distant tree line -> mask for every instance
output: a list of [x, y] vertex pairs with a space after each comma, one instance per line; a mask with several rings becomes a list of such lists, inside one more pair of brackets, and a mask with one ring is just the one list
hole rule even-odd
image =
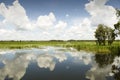
[[[111, 28], [103, 24], [99, 24], [95, 32], [95, 38], [97, 39], [96, 42], [98, 45], [106, 45], [106, 39], [108, 43], [108, 45], [111, 45], [117, 36], [120, 35], [120, 20], [115, 24], [114, 25], [114, 29]], [[116, 14], [119, 19], [120, 16], [120, 10], [118, 9], [116, 9]]]

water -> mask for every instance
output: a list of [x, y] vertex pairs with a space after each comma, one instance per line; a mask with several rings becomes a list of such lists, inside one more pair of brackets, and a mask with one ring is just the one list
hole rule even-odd
[[0, 50], [0, 80], [120, 80], [120, 58], [118, 55], [112, 54], [95, 54], [83, 51], [81, 51], [79, 52], [72, 48], [68, 49], [57, 47], [43, 47], [45, 48], [37, 49], [30, 49], [12, 50]]

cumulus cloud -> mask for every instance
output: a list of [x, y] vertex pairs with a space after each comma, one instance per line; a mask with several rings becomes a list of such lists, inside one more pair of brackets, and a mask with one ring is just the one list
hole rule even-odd
[[[88, 39], [93, 39], [93, 35], [94, 37], [93, 33], [94, 33], [92, 28], [91, 25], [91, 20], [90, 22], [89, 18], [83, 18], [85, 19], [75, 20], [73, 24], [70, 28], [66, 30], [65, 37], [68, 37], [65, 39], [74, 39], [78, 40], [82, 39], [86, 40], [85, 39], [87, 40]], [[86, 31], [87, 31], [87, 32], [86, 33]]]
[[91, 39], [89, 40], [94, 39], [95, 39], [94, 36], [95, 29], [97, 28], [98, 24], [104, 24], [108, 26], [108, 27], [112, 27], [113, 28], [115, 23], [118, 21], [116, 14], [116, 12], [115, 8], [109, 5], [106, 5], [106, 3], [110, 0], [90, 0], [89, 3], [85, 4], [85, 8], [86, 10], [90, 15], [90, 17], [85, 18], [81, 19], [77, 19], [73, 21], [73, 25], [68, 29], [67, 29], [65, 34], [62, 36], [66, 37], [63, 39], [82, 39], [86, 40]]
[[31, 22], [30, 22], [28, 17], [24, 8], [20, 5], [18, 0], [16, 0], [16, 2], [15, 0], [11, 6], [7, 6], [3, 3], [0, 4], [0, 16], [1, 14], [4, 18], [4, 21], [7, 23], [11, 23], [12, 24], [18, 29], [33, 29]]
[[62, 21], [59, 21], [58, 24], [55, 25], [55, 27], [57, 30], [61, 30], [65, 29], [65, 28], [67, 25], [67, 23]]
[[34, 23], [29, 19], [26, 13], [26, 11], [20, 4], [18, 0], [15, 0], [12, 5], [8, 6], [7, 6], [3, 3], [0, 4], [0, 16], [1, 14], [4, 18], [5, 19], [1, 22], [0, 23], [1, 25], [3, 21], [4, 23], [8, 24], [12, 24], [17, 28], [15, 29], [22, 30], [31, 30], [37, 27], [41, 28], [42, 29], [48, 29], [53, 26], [54, 26], [56, 19], [54, 13], [50, 12], [49, 15], [42, 15], [37, 18]]
[[[57, 21], [55, 16], [53, 12], [51, 12], [47, 15], [40, 15], [37, 19], [36, 21], [35, 19], [33, 23], [28, 17], [26, 13], [26, 11], [20, 4], [18, 0], [15, 0], [12, 5], [8, 6], [7, 7], [4, 3], [0, 3], [0, 15], [4, 18], [1, 22], [0, 20], [0, 27], [1, 29], [0, 28], [1, 33], [0, 34], [2, 38], [0, 39], [3, 40], [28, 40], [26, 39], [35, 40], [49, 40], [54, 38], [59, 35], [60, 38], [61, 34], [66, 26], [67, 26], [67, 23], [61, 20], [59, 22], [59, 20]], [[13, 30], [9, 29], [5, 29], [5, 27], [6, 25], [13, 28], [12, 29]], [[36, 34], [40, 34], [37, 37], [36, 36], [35, 38]], [[36, 29], [38, 29], [37, 31], [36, 33]], [[1, 27], [2, 26], [4, 25], [4, 27]], [[15, 26], [16, 29], [14, 29]], [[28, 31], [26, 31], [24, 30], [28, 30]], [[33, 30], [31, 31], [29, 31], [29, 30]], [[20, 30], [22, 31], [17, 31]]]
[[107, 5], [106, 6], [107, 1], [110, 1], [108, 0], [91, 0], [90, 2], [85, 5], [85, 8], [87, 11], [91, 16], [90, 20], [91, 20], [93, 27], [94, 25], [97, 26], [99, 24], [104, 24], [110, 27], [114, 27], [113, 26], [118, 20], [117, 21], [116, 11], [114, 7]]
[[[46, 15], [41, 15], [35, 20], [31, 21], [28, 16], [27, 17], [26, 10], [20, 4], [18, 0], [15, 0], [12, 5], [8, 6], [3, 3], [0, 3], [0, 15], [3, 16], [4, 19], [1, 21], [0, 20], [0, 32], [1, 30], [0, 37], [1, 35], [0, 39], [3, 40], [30, 40], [46, 40], [57, 39], [66, 40], [71, 39], [82, 40], [95, 39], [94, 36], [94, 32], [97, 27], [98, 24], [104, 24], [110, 27], [114, 27], [112, 26], [118, 21], [116, 15], [116, 11], [113, 6], [107, 5], [106, 4], [108, 0], [90, 0], [89, 3], [85, 4], [85, 8], [86, 10], [90, 15], [90, 17], [86, 17], [82, 19], [78, 20], [73, 20], [70, 24], [62, 20], [57, 20], [55, 14], [52, 12]], [[13, 27], [12, 29], [13, 30], [7, 30], [2, 27], [1, 26], [6, 26]], [[25, 32], [18, 31], [16, 30], [29, 30]], [[66, 14], [65, 17], [69, 18], [69, 14]], [[14, 27], [13, 26], [15, 26], [16, 29], [14, 31]], [[12, 26], [10, 26], [11, 24]], [[32, 31], [29, 31], [30, 30]]]
[[51, 13], [48, 14], [50, 15], [40, 16], [39, 16], [37, 20], [36, 25], [37, 26], [41, 28], [48, 29], [53, 26], [55, 21], [56, 21], [55, 15], [51, 12]]
[[[0, 33], [1, 31], [0, 35], [0, 37], [1, 35], [0, 40], [29, 40], [27, 39], [32, 40], [34, 37], [34, 39], [38, 39], [33, 36], [36, 36], [30, 33], [31, 32], [23, 31], [19, 31], [6, 29], [0, 29]], [[27, 32], [27, 33], [26, 34], [26, 32]], [[29, 37], [29, 35], [30, 35], [30, 36]]]

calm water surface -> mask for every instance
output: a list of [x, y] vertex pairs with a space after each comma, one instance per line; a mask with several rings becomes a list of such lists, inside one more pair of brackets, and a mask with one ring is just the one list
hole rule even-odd
[[0, 50], [0, 80], [120, 80], [120, 59], [119, 55], [111, 54], [96, 54], [90, 53], [83, 51], [79, 51], [79, 52], [72, 48], [68, 49], [57, 47], [44, 47], [46, 48], [38, 49], [30, 49], [12, 50]]

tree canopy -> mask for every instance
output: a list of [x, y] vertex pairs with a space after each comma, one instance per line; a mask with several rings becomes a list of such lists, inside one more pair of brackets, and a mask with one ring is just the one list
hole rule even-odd
[[[115, 25], [114, 23], [115, 33], [118, 35], [120, 35], [120, 19]], [[120, 10], [118, 9], [116, 9], [116, 14], [119, 19], [120, 16]]]
[[119, 21], [115, 24], [114, 25], [116, 33], [115, 31], [115, 33], [119, 35], [120, 35], [120, 21]]
[[115, 39], [115, 35], [116, 36], [114, 32], [114, 29], [111, 28], [106, 26], [103, 24], [99, 24], [95, 32], [95, 37], [97, 40], [97, 44], [101, 45], [105, 45], [105, 41], [108, 40], [108, 45], [111, 45]]
[[97, 44], [101, 45], [105, 45], [106, 36], [105, 25], [101, 24], [99, 24], [98, 27], [95, 32], [95, 38], [97, 38]]

